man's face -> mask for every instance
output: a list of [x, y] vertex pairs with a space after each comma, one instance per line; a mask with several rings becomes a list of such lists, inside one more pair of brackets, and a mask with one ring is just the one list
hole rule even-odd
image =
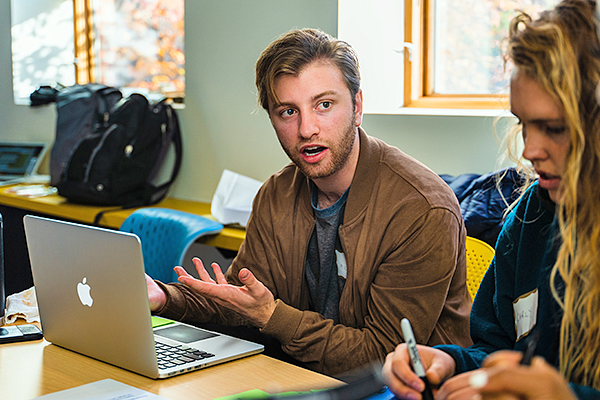
[[290, 158], [309, 179], [326, 178], [346, 169], [354, 170], [355, 165], [349, 165], [348, 161], [353, 151], [358, 153], [358, 146], [354, 146], [362, 119], [362, 92], [356, 95], [356, 106], [354, 106], [350, 92], [343, 79], [342, 74], [336, 66], [327, 62], [317, 61], [305, 67], [298, 76], [282, 75], [275, 80], [274, 89], [280, 102], [276, 105], [269, 99], [269, 113], [273, 127], [284, 150]]

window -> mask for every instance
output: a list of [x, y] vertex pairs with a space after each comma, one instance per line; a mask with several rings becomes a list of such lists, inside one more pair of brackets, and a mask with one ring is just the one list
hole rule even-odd
[[127, 95], [132, 92], [140, 92], [151, 98], [171, 97], [175, 99], [182, 99], [185, 91], [184, 22], [184, 0], [42, 0], [23, 2], [19, 0], [12, 0], [11, 7], [12, 20], [13, 82], [16, 103], [28, 104], [28, 95], [41, 85], [47, 85], [98, 82], [118, 87]]
[[467, 0], [463, 1], [443, 0], [375, 0], [368, 2], [357, 0], [339, 0], [338, 37], [351, 43], [359, 54], [365, 95], [365, 113], [402, 113], [405, 108], [490, 109], [508, 109], [508, 75], [505, 71], [501, 55], [502, 40], [507, 34], [509, 22], [519, 9], [534, 15], [556, 4], [558, 0]]
[[40, 85], [53, 85], [56, 81], [68, 86], [75, 84], [75, 79], [73, 67], [73, 34], [72, 5], [70, 1], [59, 0], [33, 1], [11, 0], [11, 25], [14, 99], [16, 104], [29, 104], [29, 95]]

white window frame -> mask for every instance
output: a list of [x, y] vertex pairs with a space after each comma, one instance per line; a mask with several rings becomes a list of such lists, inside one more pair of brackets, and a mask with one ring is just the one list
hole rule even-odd
[[447, 95], [433, 94], [433, 53], [427, 50], [433, 48], [433, 5], [435, 0], [338, 0], [338, 37], [350, 43], [357, 52], [361, 65], [362, 86], [365, 98], [364, 107], [366, 114], [414, 114], [491, 116], [506, 115], [508, 108], [508, 95], [502, 94], [492, 95]]

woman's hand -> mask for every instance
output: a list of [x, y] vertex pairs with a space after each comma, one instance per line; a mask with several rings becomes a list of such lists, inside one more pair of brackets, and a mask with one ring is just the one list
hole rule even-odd
[[450, 379], [442, 385], [435, 399], [448, 399], [457, 400], [464, 399], [525, 400], [577, 400], [566, 381], [557, 370], [547, 363], [540, 357], [535, 357], [529, 367], [520, 364], [522, 353], [511, 351], [499, 351], [486, 358], [481, 369], [461, 374]]
[[534, 357], [531, 366], [524, 366], [519, 364], [522, 357], [521, 353], [510, 351], [500, 351], [489, 356], [483, 363], [484, 370], [488, 373], [488, 382], [480, 388], [482, 398], [499, 393], [511, 394], [520, 399], [538, 400], [575, 400], [576, 398], [566, 380], [554, 367], [550, 365], [541, 357]]

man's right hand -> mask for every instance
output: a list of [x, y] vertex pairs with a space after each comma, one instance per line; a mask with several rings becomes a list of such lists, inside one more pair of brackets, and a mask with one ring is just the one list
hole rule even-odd
[[146, 277], [147, 289], [149, 300], [150, 308], [151, 312], [157, 311], [163, 307], [166, 303], [166, 295], [159, 285], [147, 274], [144, 276]]
[[[421, 393], [425, 387], [424, 382], [413, 372], [406, 343], [402, 343], [396, 347], [395, 351], [388, 354], [383, 369], [383, 375], [387, 385], [392, 392], [400, 399], [421, 399]], [[420, 358], [426, 373], [427, 378], [433, 386], [438, 386], [445, 380], [454, 375], [456, 366], [453, 358], [448, 354], [440, 350], [421, 345], [417, 345]]]

